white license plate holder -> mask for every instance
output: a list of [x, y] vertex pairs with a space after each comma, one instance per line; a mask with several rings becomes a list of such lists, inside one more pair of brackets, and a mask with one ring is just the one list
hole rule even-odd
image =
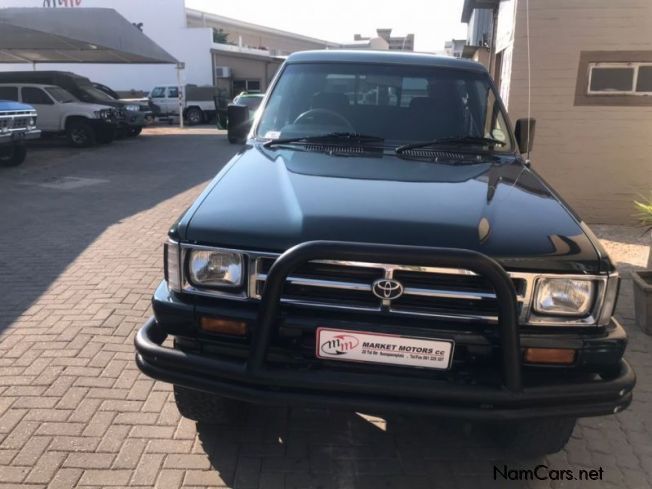
[[319, 359], [350, 362], [375, 363], [389, 365], [445, 370], [450, 368], [454, 347], [454, 341], [445, 339], [434, 339], [385, 334], [360, 331], [343, 330], [324, 327], [318, 327], [316, 337], [316, 355]]

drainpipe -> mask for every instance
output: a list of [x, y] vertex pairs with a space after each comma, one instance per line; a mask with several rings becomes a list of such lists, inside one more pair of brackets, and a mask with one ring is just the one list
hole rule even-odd
[[498, 8], [494, 8], [492, 11], [492, 31], [490, 43], [489, 64], [489, 72], [491, 77], [495, 82], [496, 77], [493, 71], [494, 69], [496, 50], [497, 23], [498, 17]]

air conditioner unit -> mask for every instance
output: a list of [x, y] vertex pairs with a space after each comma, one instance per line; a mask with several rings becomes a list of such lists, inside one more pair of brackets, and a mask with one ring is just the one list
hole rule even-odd
[[215, 67], [215, 77], [218, 78], [231, 78], [231, 68], [227, 66], [217, 66], [219, 67]]

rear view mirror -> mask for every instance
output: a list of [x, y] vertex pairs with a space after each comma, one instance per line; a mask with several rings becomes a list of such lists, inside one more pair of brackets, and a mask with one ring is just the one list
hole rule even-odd
[[227, 122], [228, 138], [230, 142], [244, 142], [251, 127], [252, 121], [249, 116], [249, 109], [247, 106], [234, 104], [228, 104], [227, 111], [228, 120]]
[[533, 146], [533, 142], [535, 134], [536, 120], [531, 118], [521, 118], [516, 121], [515, 130], [515, 136], [519, 151], [522, 154], [530, 152]]

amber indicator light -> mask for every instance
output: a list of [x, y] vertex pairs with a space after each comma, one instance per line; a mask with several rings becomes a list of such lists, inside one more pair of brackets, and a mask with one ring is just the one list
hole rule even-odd
[[200, 327], [203, 331], [211, 333], [240, 336], [245, 336], [247, 332], [247, 326], [246, 322], [232, 319], [208, 317], [200, 317]]
[[525, 350], [524, 359], [526, 363], [539, 364], [556, 364], [569, 365], [575, 362], [576, 350], [572, 349], [537, 348], [526, 348]]

